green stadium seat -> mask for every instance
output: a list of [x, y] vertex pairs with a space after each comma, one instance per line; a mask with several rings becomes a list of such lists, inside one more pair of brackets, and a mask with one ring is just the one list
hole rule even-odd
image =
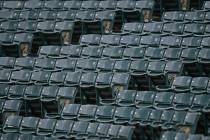
[[89, 1], [82, 1], [82, 4], [80, 9], [83, 10], [97, 10], [98, 9], [99, 1], [91, 0], [87, 0]]
[[74, 71], [76, 72], [68, 72], [66, 76], [66, 80], [65, 78], [64, 84], [67, 86], [78, 86], [80, 84], [80, 80], [82, 75], [82, 72], [78, 71]]
[[69, 104], [64, 106], [62, 111], [61, 114], [61, 118], [64, 119], [70, 120], [69, 119], [71, 120], [76, 119], [77, 119], [81, 105], [79, 104]]
[[180, 22], [184, 21], [185, 16], [185, 12], [183, 11], [169, 11], [165, 12], [162, 18], [163, 21], [166, 22]]
[[201, 37], [185, 37], [184, 39], [183, 37], [182, 43], [182, 47], [186, 48], [184, 47], [188, 48], [187, 47], [191, 48], [189, 47], [198, 48], [200, 46], [202, 39]]
[[136, 91], [134, 90], [123, 90], [125, 91], [120, 91], [117, 93], [116, 100], [116, 104], [120, 106], [134, 106], [135, 104], [136, 95]]
[[24, 8], [27, 9], [42, 9], [44, 5], [44, 1], [38, 0], [32, 0], [30, 1], [26, 1], [24, 4]]
[[31, 10], [29, 11], [21, 11], [20, 14], [19, 19], [24, 20], [37, 20], [39, 15], [39, 12], [36, 10]]
[[50, 135], [52, 135], [54, 128], [56, 124], [56, 119], [40, 119], [38, 125], [37, 126], [37, 130], [36, 131], [37, 135], [45, 136]]
[[16, 71], [12, 72], [10, 81], [13, 82], [20, 84], [30, 84], [30, 80], [31, 78], [32, 72], [24, 70], [19, 70], [21, 71]]
[[3, 131], [7, 133], [11, 132], [15, 133], [13, 132], [18, 132], [21, 124], [22, 118], [21, 116], [11, 116], [7, 117], [7, 118], [5, 122], [3, 127]]
[[82, 50], [82, 46], [78, 45], [73, 45], [69, 46], [62, 46], [60, 53], [60, 57], [80, 57]]
[[163, 36], [161, 39], [160, 43], [160, 47], [165, 48], [173, 47], [173, 48], [177, 47], [181, 47], [182, 39], [182, 37], [174, 36], [170, 35], [168, 36]]
[[158, 48], [148, 47], [145, 52], [145, 53], [144, 57], [149, 60], [162, 60], [163, 58], [163, 54], [164, 56], [165, 50], [162, 48]]
[[105, 58], [119, 59], [122, 58], [123, 53], [124, 49], [125, 48], [120, 47], [116, 47], [112, 46], [114, 47], [108, 47], [103, 49], [102, 57], [103, 56]]
[[73, 58], [68, 58], [70, 59], [57, 59], [56, 62], [55, 68], [60, 71], [74, 71], [75, 70], [76, 62], [77, 64], [77, 59]]
[[146, 36], [142, 36], [140, 42], [140, 46], [143, 47], [158, 47], [160, 43], [161, 36], [159, 35], [144, 35]]
[[64, 8], [63, 7], [63, 1], [55, 0], [48, 0], [44, 2], [44, 8], [46, 9], [50, 9], [55, 10]]
[[61, 85], [64, 85], [64, 81], [66, 76], [66, 72], [55, 72], [53, 73], [52, 73], [49, 81], [49, 85], [59, 85], [57, 86]]
[[121, 36], [120, 43], [120, 45], [125, 46], [131, 46], [129, 47], [134, 46], [138, 46], [141, 38], [139, 35], [123, 35], [125, 36]]
[[115, 111], [116, 107], [115, 106], [111, 106], [107, 105], [109, 106], [98, 106], [96, 113], [96, 116], [95, 117], [98, 122], [102, 123], [113, 122], [113, 118]]
[[24, 97], [25, 90], [26, 86], [24, 85], [12, 85], [14, 86], [10, 86], [10, 88], [8, 92], [8, 99], [23, 99]]
[[55, 63], [56, 62], [55, 59], [49, 58], [36, 58], [34, 69], [37, 70], [50, 71], [54, 71]]
[[205, 17], [205, 12], [203, 11], [187, 11], [185, 14], [185, 19], [184, 17], [185, 21], [190, 22], [203, 22], [203, 21]]
[[0, 65], [1, 69], [13, 69], [14, 67], [15, 62], [15, 58], [13, 57], [1, 57], [0, 60]]
[[29, 134], [36, 133], [37, 125], [39, 121], [39, 118], [35, 117], [23, 117], [20, 127], [20, 133], [25, 134]]
[[20, 10], [23, 8], [24, 2], [25, 1], [20, 1], [12, 0], [10, 1], [4, 1], [3, 6], [3, 8], [7, 9], [11, 9]]
[[97, 106], [95, 105], [82, 105], [80, 108], [78, 115], [78, 120], [83, 121], [94, 121], [96, 118], [95, 117], [97, 109]]
[[88, 57], [86, 58], [90, 57], [95, 58], [100, 58], [102, 54], [103, 48], [102, 47], [94, 46], [90, 46], [88, 47], [84, 47], [82, 51], [82, 54], [80, 54], [84, 57]]
[[59, 57], [60, 51], [60, 46], [41, 46], [38, 53], [40, 58], [43, 57], [55, 58]]
[[122, 28], [122, 33], [127, 34], [138, 34], [142, 33], [143, 28], [143, 24], [144, 26], [145, 24], [138, 22], [130, 22], [132, 23], [128, 22], [130, 23], [124, 23], [123, 27]]
[[17, 57], [14, 65], [14, 69], [22, 70], [21, 69], [33, 70], [35, 61], [35, 58], [31, 57], [19, 57], [18, 59]]
[[113, 35], [111, 34], [109, 35], [102, 35], [101, 38], [100, 45], [105, 46], [115, 46], [120, 45], [120, 42], [121, 36], [117, 35]]
[[123, 124], [128, 123], [130, 119], [131, 119], [134, 112], [134, 107], [117, 107], [114, 115], [114, 123], [119, 124]]
[[70, 9], [79, 10], [81, 7], [82, 1], [64, 1], [63, 8], [69, 10]]
[[156, 92], [152, 91], [138, 91], [135, 98], [135, 105], [137, 108], [146, 107], [152, 107], [153, 105], [154, 100], [156, 95]]
[[32, 73], [31, 78], [31, 82], [35, 84], [36, 85], [47, 85], [49, 83], [50, 75], [51, 77], [51, 72], [40, 71], [36, 71]]
[[173, 102], [175, 94], [172, 92], [157, 92], [154, 100], [154, 107], [158, 109], [172, 109], [173, 107]]
[[145, 23], [143, 27], [143, 33], [149, 34], [153, 33], [151, 34], [161, 34], [162, 32], [163, 27], [164, 23], [162, 22], [147, 22], [149, 23]]
[[97, 64], [98, 64], [98, 60], [96, 59], [87, 59], [81, 58], [77, 60], [76, 69], [83, 71], [83, 72], [88, 71], [92, 71], [96, 70]]

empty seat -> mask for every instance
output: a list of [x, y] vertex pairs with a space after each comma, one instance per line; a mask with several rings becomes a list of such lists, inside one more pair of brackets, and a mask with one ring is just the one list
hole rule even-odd
[[182, 43], [182, 47], [193, 47], [198, 48], [200, 46], [202, 39], [201, 37], [185, 37], [184, 39], [183, 37]]
[[76, 66], [77, 61], [78, 60], [74, 58], [71, 58], [67, 59], [59, 59], [56, 61], [55, 68], [60, 71], [74, 71]]
[[164, 26], [163, 22], [148, 22], [150, 23], [145, 23], [143, 27], [143, 32], [147, 34], [156, 33], [161, 33], [162, 32], [163, 24]]
[[39, 52], [38, 51], [39, 57], [44, 57], [55, 58], [59, 56], [60, 52], [60, 46], [41, 46]]
[[17, 29], [21, 31], [30, 32], [35, 32], [37, 28], [37, 24], [38, 22], [37, 21], [27, 20], [25, 21], [20, 21], [18, 24], [18, 25]]
[[35, 69], [47, 71], [54, 71], [55, 63], [55, 59], [47, 58], [36, 58], [35, 65]]
[[137, 35], [123, 35], [125, 36], [121, 36], [120, 43], [122, 46], [138, 46], [140, 41], [140, 39], [141, 37]]
[[13, 69], [14, 68], [15, 58], [13, 57], [1, 57], [0, 60], [0, 65], [1, 69]]
[[[57, 13], [56, 19], [63, 21], [69, 21], [69, 22], [74, 20], [77, 12], [76, 10], [62, 10], [64, 11], [59, 10]], [[67, 2], [71, 2], [69, 1], [64, 1]]]
[[99, 2], [99, 1], [90, 0], [88, 1], [83, 1], [81, 7], [81, 9], [88, 10], [96, 10], [98, 8]]
[[183, 33], [184, 28], [186, 27], [184, 23], [180, 22], [175, 22], [173, 23], [165, 23], [163, 28], [163, 32], [167, 34], [182, 35]]
[[182, 37], [174, 36], [168, 35], [170, 36], [165, 36], [161, 37], [160, 46], [164, 48], [173, 47], [180, 47], [182, 42]]
[[87, 57], [92, 57], [97, 58], [101, 57], [103, 49], [102, 47], [94, 46], [90, 46], [88, 47], [84, 47], [82, 51], [82, 56]]
[[15, 62], [15, 69], [25, 69], [32, 70], [34, 67], [35, 62], [35, 58], [31, 57], [19, 57], [21, 58], [17, 58]]
[[136, 107], [140, 108], [143, 107], [152, 107], [153, 105], [154, 100], [156, 96], [156, 92], [152, 91], [138, 91], [136, 95], [135, 102]]
[[39, 118], [35, 117], [23, 117], [20, 127], [20, 132], [24, 134], [31, 134], [36, 132], [37, 125], [39, 121]]
[[116, 100], [117, 105], [122, 106], [131, 106], [135, 105], [136, 91], [134, 90], [123, 90], [125, 91], [120, 91], [117, 93]]
[[63, 85], [64, 83], [65, 78], [66, 76], [66, 72], [54, 72], [53, 74], [52, 72], [49, 82], [50, 85]]
[[62, 9], [63, 7], [63, 2], [58, 0], [48, 0], [44, 2], [44, 8], [49, 9], [54, 9], [52, 10], [57, 9]]
[[82, 73], [83, 72], [77, 71], [73, 72], [68, 72], [65, 79], [64, 84], [68, 86], [78, 86], [79, 85]]
[[101, 36], [98, 34], [89, 34], [85, 35], [82, 35], [80, 40], [80, 44], [83, 45], [99, 45]]
[[113, 118], [115, 111], [116, 107], [112, 106], [98, 106], [96, 113], [96, 120], [100, 122], [113, 122]]
[[124, 50], [123, 57], [127, 59], [132, 59], [130, 60], [135, 59], [133, 60], [143, 58], [145, 53], [145, 48], [137, 47], [133, 47], [129, 48], [125, 48]]
[[142, 126], [150, 125], [149, 124], [149, 117], [152, 110], [151, 108], [141, 107], [143, 108], [135, 109], [133, 116], [131, 117], [133, 118], [131, 118], [129, 123], [132, 124], [138, 124]]
[[118, 124], [121, 124], [128, 123], [130, 119], [131, 119], [134, 112], [134, 108], [132, 107], [117, 107], [114, 115], [114, 122]]
[[85, 11], [78, 11], [75, 18], [75, 21], [89, 22], [94, 20], [95, 16], [95, 11], [87, 10]]
[[69, 133], [71, 130], [73, 126], [74, 122], [70, 120], [57, 120], [53, 133], [53, 136], [57, 138], [59, 138], [66, 137]]
[[32, 72], [24, 70], [19, 70], [21, 71], [16, 71], [12, 72], [11, 77], [11, 81], [16, 82], [20, 84], [29, 84], [30, 82], [31, 77], [32, 73]]
[[3, 8], [8, 9], [12, 9], [21, 10], [23, 8], [24, 2], [22, 1], [10, 0], [12, 1], [4, 1], [3, 6]]
[[24, 5], [24, 8], [27, 9], [39, 9], [43, 8], [44, 2], [40, 0], [29, 0], [31, 1], [26, 1]]
[[3, 127], [3, 131], [7, 133], [10, 132], [18, 132], [18, 130], [19, 130], [22, 119], [22, 117], [20, 116], [11, 116], [7, 117], [7, 118]]
[[202, 24], [188, 23], [190, 24], [186, 24], [184, 28], [184, 32], [185, 34], [196, 35], [203, 35], [205, 30], [205, 26], [206, 25]]
[[143, 59], [138, 60], [132, 61], [130, 68], [131, 74], [132, 75], [136, 76], [141, 75], [145, 75], [147, 70], [148, 65], [148, 61]]
[[148, 47], [145, 52], [145, 58], [149, 60], [162, 60], [164, 53], [165, 52], [164, 49], [160, 48], [158, 48]]
[[167, 22], [169, 21], [173, 21], [171, 22], [175, 21], [175, 22], [179, 21], [183, 21], [184, 20], [185, 12], [183, 11], [169, 11], [165, 12], [162, 19]]
[[203, 11], [187, 11], [185, 14], [185, 19], [184, 17], [185, 21], [194, 22], [202, 22], [204, 20], [205, 16], [205, 12]]
[[172, 88], [176, 91], [180, 92], [189, 91], [190, 90], [191, 80], [192, 82], [192, 77], [186, 76], [178, 76], [177, 78], [176, 76], [173, 82]]
[[207, 107], [208, 105], [208, 101], [210, 98], [210, 96], [205, 94], [201, 94], [199, 95], [195, 95], [193, 100], [192, 105], [190, 108], [191, 111], [200, 111], [205, 110], [205, 107], [209, 108]]
[[87, 71], [94, 71], [96, 69], [98, 61], [97, 59], [86, 59], [80, 58], [82, 59], [78, 59], [77, 62], [76, 67], [78, 70]]
[[21, 11], [20, 14], [19, 19], [24, 20], [37, 20], [39, 15], [39, 12], [36, 10], [30, 10], [28, 11]]
[[114, 71], [119, 72], [128, 72], [130, 68], [131, 61], [129, 60], [118, 60], [115, 62]]
[[72, 45], [70, 46], [62, 46], [61, 50], [60, 51], [60, 57], [80, 57], [82, 50], [82, 46], [78, 45]]
[[130, 23], [124, 23], [123, 27], [122, 28], [122, 32], [128, 34], [126, 33], [131, 33], [138, 34], [142, 33], [143, 25], [143, 23], [137, 22], [132, 22]]
[[115, 46], [116, 44], [116, 46], [120, 44], [120, 42], [121, 36], [117, 35], [102, 35], [100, 43], [103, 47], [103, 45], [108, 46]]
[[2, 31], [7, 32], [15, 32], [17, 30], [18, 22], [16, 21], [3, 21], [5, 22], [1, 22], [0, 27]]
[[65, 105], [61, 113], [61, 117], [64, 119], [69, 119], [67, 120], [72, 119], [70, 120], [74, 119], [78, 119], [77, 118], [81, 105], [80, 104], [67, 104], [69, 105]]
[[37, 27], [37, 31], [40, 32], [45, 33], [49, 33], [54, 31], [55, 23], [55, 21], [49, 21], [51, 20], [47, 21], [44, 21], [38, 22]]
[[116, 1], [108, 0], [102, 0], [104, 1], [100, 1], [98, 8], [99, 9], [105, 10], [103, 9], [107, 10], [105, 9], [110, 10], [115, 10], [117, 2]]
[[12, 20], [17, 20], [19, 18], [19, 14], [20, 12], [15, 10], [11, 10], [4, 9], [0, 10], [1, 14], [0, 12], [0, 21], [3, 21], [11, 19]]
[[161, 37], [160, 35], [144, 35], [146, 36], [142, 36], [140, 42], [140, 46], [143, 47], [155, 47], [159, 46]]
[[40, 135], [46, 135], [44, 136], [51, 135], [52, 134], [54, 127], [56, 124], [56, 120], [54, 119], [40, 119], [38, 124], [37, 127], [37, 134]]
[[38, 72], [33, 72], [31, 78], [31, 82], [32, 82], [36, 85], [47, 85], [49, 81], [51, 74], [51, 72], [37, 71]]
[[99, 59], [97, 67], [98, 70], [103, 71], [112, 71], [113, 69], [115, 64], [115, 60], [105, 59]]
[[181, 55], [182, 49], [180, 48], [168, 48], [165, 50], [164, 57], [166, 60], [179, 60]]
[[179, 110], [183, 110], [190, 109], [194, 96], [193, 94], [187, 93], [179, 93], [181, 94], [176, 94], [174, 98], [173, 104], [175, 109]]
[[78, 120], [85, 121], [89, 121], [97, 119], [95, 117], [97, 109], [97, 106], [95, 105], [82, 105], [80, 108], [78, 116]]
[[80, 9], [82, 2], [83, 1], [64, 1], [63, 8], [66, 9], [73, 9], [77, 10]]
[[172, 92], [157, 92], [154, 101], [155, 108], [160, 109], [172, 109], [173, 107], [173, 103], [172, 105], [174, 97], [175, 94]]
[[198, 49], [196, 48], [187, 48], [182, 50], [181, 58], [184, 63], [193, 63], [197, 62], [198, 53], [199, 53]]
[[125, 1], [121, 0], [117, 2], [117, 4], [116, 8], [119, 10], [125, 11], [123, 10], [128, 11], [134, 11], [135, 10], [135, 6], [136, 2], [135, 1], [131, 1], [127, 0]]
[[123, 54], [124, 49], [121, 47], [108, 47], [103, 49], [103, 54], [102, 52], [103, 57], [117, 59], [121, 58]]
[[30, 86], [27, 86], [25, 90], [24, 97], [25, 100], [30, 100], [28, 101], [36, 100], [40, 99], [42, 90], [44, 88], [42, 86], [34, 85]]
[[24, 97], [24, 95], [26, 87], [25, 85], [12, 85], [14, 86], [10, 86], [10, 88], [8, 92], [8, 99], [23, 99]]

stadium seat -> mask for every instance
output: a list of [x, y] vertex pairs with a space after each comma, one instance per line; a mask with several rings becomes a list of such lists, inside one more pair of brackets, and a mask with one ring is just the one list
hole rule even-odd
[[82, 1], [64, 1], [63, 8], [69, 10], [74, 9], [75, 10], [79, 10], [81, 7]]
[[78, 114], [81, 106], [80, 104], [67, 104], [69, 105], [65, 105], [63, 108], [62, 112], [61, 113], [61, 118], [63, 119], [67, 119], [67, 120], [71, 119], [69, 120], [77, 119]]
[[190, 24], [186, 24], [184, 28], [184, 32], [187, 36], [188, 33], [188, 35], [192, 35], [199, 36], [204, 34], [205, 28], [205, 24], [200, 24], [192, 23], [188, 23]]
[[49, 81], [49, 85], [59, 85], [57, 86], [62, 85], [64, 84], [64, 82], [66, 76], [66, 72], [56, 72], [52, 73]]
[[180, 48], [168, 48], [165, 50], [164, 57], [165, 59], [170, 61], [171, 60], [179, 60], [181, 55], [182, 49]]
[[136, 47], [132, 47], [130, 48], [125, 48], [124, 51], [123, 56], [126, 60], [127, 59], [135, 60], [143, 58], [145, 53], [145, 48]]
[[37, 125], [39, 121], [39, 118], [35, 117], [23, 117], [20, 127], [20, 133], [25, 134], [31, 134], [36, 132]]
[[170, 36], [165, 36], [161, 37], [160, 46], [160, 47], [164, 48], [175, 47], [180, 47], [181, 46], [182, 38], [183, 37], [174, 36], [168, 35]]
[[194, 77], [192, 80], [191, 84], [191, 88], [190, 92], [195, 94], [199, 94], [206, 93], [206, 90], [209, 82], [209, 78], [207, 77]]
[[[56, 19], [60, 21], [66, 21], [66, 23], [73, 21], [74, 21], [77, 11], [75, 10], [59, 10], [57, 13]], [[63, 3], [67, 2], [71, 2], [69, 1], [66, 1]], [[62, 26], [65, 27], [69, 27], [67, 26]], [[65, 25], [64, 23], [63, 25]], [[65, 7], [65, 4], [64, 5]]]
[[169, 109], [173, 108], [173, 101], [175, 94], [172, 92], [157, 92], [154, 100], [154, 107], [158, 109]]
[[142, 36], [140, 42], [140, 46], [143, 47], [155, 47], [159, 46], [161, 37], [160, 35], [144, 35], [146, 36]]
[[13, 82], [20, 84], [30, 84], [30, 80], [31, 78], [32, 72], [24, 70], [19, 70], [21, 71], [16, 71], [12, 72], [10, 81]]
[[80, 57], [82, 50], [82, 46], [78, 45], [72, 45], [70, 46], [62, 46], [61, 50], [60, 51], [60, 56], [61, 58], [66, 57]]
[[143, 27], [143, 33], [150, 34], [161, 34], [162, 33], [162, 29], [164, 24], [163, 22], [147, 22], [149, 23], [145, 23]]
[[53, 132], [54, 126], [55, 128], [56, 120], [54, 119], [40, 119], [38, 125], [37, 126], [37, 130], [36, 130], [38, 135], [47, 136], [47, 135], [51, 135]]
[[129, 60], [118, 60], [115, 62], [114, 71], [117, 72], [129, 72], [131, 61]]
[[20, 58], [16, 58], [15, 65], [14, 64], [14, 69], [22, 70], [23, 69], [32, 70], [34, 68], [35, 58], [31, 57], [18, 57]]
[[185, 13], [185, 17], [184, 20], [188, 22], [202, 22], [204, 20], [205, 16], [205, 12], [203, 11], [188, 11]]
[[96, 117], [95, 115], [97, 121], [102, 123], [105, 122], [103, 123], [108, 122], [113, 122], [113, 118], [115, 111], [116, 107], [112, 106], [98, 106], [96, 113]]
[[115, 10], [117, 2], [116, 1], [108, 0], [102, 0], [104, 1], [100, 1], [98, 8], [98, 9], [107, 10]]
[[62, 106], [66, 104], [73, 103], [75, 102], [75, 100], [77, 92], [77, 88], [75, 87], [60, 87], [58, 93], [57, 92], [57, 97], [59, 101], [59, 104]]
[[130, 119], [131, 119], [134, 112], [134, 108], [132, 107], [117, 107], [114, 115], [114, 122], [117, 124], [123, 124], [128, 123]]
[[1, 135], [1, 139], [4, 140], [10, 139], [17, 140], [19, 136], [19, 134], [17, 133], [6, 133]]
[[0, 65], [1, 69], [13, 69], [14, 67], [15, 62], [15, 58], [13, 57], [1, 57], [0, 60]]
[[12, 85], [14, 86], [10, 86], [10, 88], [8, 92], [8, 99], [23, 99], [24, 97], [25, 90], [26, 86], [24, 85]]
[[39, 9], [43, 8], [44, 4], [44, 1], [38, 0], [32, 0], [30, 1], [26, 1], [24, 5], [25, 10], [26, 9], [31, 9], [29, 10], [35, 9]]
[[184, 39], [183, 37], [182, 43], [182, 47], [189, 47], [198, 48], [200, 46], [202, 39], [201, 37], [185, 37]]
[[19, 18], [19, 13], [21, 12], [14, 10], [1, 9], [0, 12], [1, 12], [0, 15], [0, 21], [11, 20], [18, 20]]
[[138, 22], [132, 22], [130, 23], [124, 23], [123, 27], [122, 28], [122, 33], [127, 34], [138, 34], [142, 33], [143, 25], [145, 24]]
[[30, 86], [27, 86], [25, 90], [24, 97], [25, 100], [27, 101], [27, 100], [31, 101], [40, 99], [42, 90], [44, 88], [41, 86], [34, 85]]
[[124, 49], [125, 48], [120, 47], [116, 47], [112, 46], [113, 47], [107, 47], [103, 49], [102, 57], [103, 56], [105, 58], [119, 59], [122, 58], [123, 53]]
[[32, 82], [36, 85], [44, 85], [48, 84], [51, 74], [51, 72], [37, 71], [38, 72], [33, 72], [32, 76], [31, 77], [31, 82]]
[[20, 21], [18, 24], [18, 25], [17, 29], [21, 31], [28, 32], [32, 32], [30, 33], [36, 32], [37, 28], [37, 24], [38, 22], [37, 21], [27, 20], [25, 21]]
[[71, 130], [73, 126], [74, 122], [70, 120], [57, 120], [53, 133], [53, 137], [58, 138], [66, 137], [69, 133]]
[[89, 123], [90, 122], [84, 121], [78, 121], [80, 122], [75, 122], [72, 128], [72, 132], [71, 130], [69, 137], [72, 138], [80, 138], [80, 137], [83, 133], [84, 135], [88, 127]]
[[82, 72], [78, 71], [74, 71], [76, 72], [67, 72], [67, 73], [64, 83], [66, 86], [79, 86], [81, 77], [82, 76]]
[[7, 118], [5, 122], [3, 127], [3, 131], [7, 133], [10, 132], [18, 132], [19, 130], [22, 119], [22, 117], [20, 116], [11, 116], [7, 117]]
[[133, 106], [135, 105], [136, 91], [134, 90], [122, 90], [124, 91], [120, 91], [118, 92], [115, 100], [116, 100], [116, 104], [120, 106]]
[[137, 108], [146, 107], [151, 107], [153, 106], [153, 102], [156, 94], [156, 92], [152, 91], [138, 91], [136, 94], [135, 101], [135, 105]]
[[10, 85], [6, 84], [0, 84], [0, 88], [1, 90], [0, 91], [1, 99], [6, 99], [8, 94], [9, 88], [10, 90]]
[[63, 2], [58, 0], [48, 0], [44, 2], [44, 8], [47, 9], [53, 9], [51, 10], [62, 9], [63, 7]]
[[83, 10], [97, 10], [99, 3], [99, 1], [90, 0], [88, 1], [83, 1], [80, 9]]
[[24, 20], [37, 20], [39, 15], [39, 12], [36, 10], [31, 10], [29, 11], [21, 11], [19, 17], [19, 19]]
[[55, 59], [49, 58], [36, 58], [34, 69], [37, 70], [50, 71], [54, 71], [55, 63]]
[[151, 108], [141, 107], [143, 108], [136, 109], [133, 114], [132, 118], [130, 118], [130, 120], [129, 124], [135, 124], [133, 125], [138, 124], [141, 126], [144, 126], [149, 125], [149, 116], [152, 110]]
[[4, 1], [3, 6], [3, 8], [7, 9], [11, 9], [20, 10], [23, 8], [24, 2], [22, 1], [10, 0], [12, 1]]
[[55, 58], [59, 57], [60, 51], [60, 46], [41, 46], [39, 52], [38, 53], [40, 58], [44, 57]]
[[98, 60], [96, 59], [89, 59], [79, 58], [81, 59], [77, 59], [76, 69], [84, 72], [87, 71], [94, 71], [96, 69], [98, 62]]
[[138, 46], [140, 41], [140, 36], [136, 35], [123, 35], [125, 36], [121, 36], [120, 43], [120, 45], [125, 46], [129, 46], [130, 47], [134, 46]]
[[60, 71], [74, 71], [75, 70], [76, 62], [77, 64], [77, 59], [71, 58], [69, 59], [60, 59], [56, 60], [55, 68]]
[[97, 109], [97, 105], [82, 105], [80, 108], [78, 115], [78, 120], [83, 121], [94, 121], [95, 119], [95, 117]]
[[88, 47], [84, 47], [82, 50], [82, 51], [81, 55], [86, 58], [92, 57], [93, 58], [100, 58], [102, 54], [103, 48], [102, 47], [94, 46], [90, 46]]
[[190, 109], [194, 96], [193, 94], [187, 93], [179, 93], [181, 94], [176, 94], [173, 101], [174, 108], [177, 110], [185, 110]]
[[99, 45], [100, 41], [101, 35], [97, 34], [88, 34], [86, 35], [82, 35], [80, 39], [80, 45]]
[[183, 11], [169, 11], [165, 12], [162, 18], [163, 21], [168, 22], [180, 22], [184, 21], [185, 16], [185, 12]]
[[164, 34], [175, 35], [181, 35], [185, 36], [183, 33], [184, 28], [186, 28], [185, 24], [182, 22], [173, 22], [171, 23], [165, 23], [163, 28], [163, 32]]
[[158, 48], [148, 47], [145, 52], [145, 56], [144, 54], [145, 59], [152, 60], [162, 60], [163, 59], [164, 51], [165, 53], [164, 49], [160, 48]]
[[121, 36], [117, 35], [111, 35], [113, 34], [109, 35], [102, 35], [100, 43], [102, 46], [116, 46], [120, 44], [120, 42]]

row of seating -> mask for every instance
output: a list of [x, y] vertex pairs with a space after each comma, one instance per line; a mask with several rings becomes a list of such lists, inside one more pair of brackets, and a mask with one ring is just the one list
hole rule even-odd
[[104, 106], [88, 105], [72, 104], [68, 104], [70, 105], [65, 105], [62, 111], [61, 112], [61, 118], [64, 119], [89, 121], [106, 122], [113, 122], [116, 124], [125, 124], [145, 126], [158, 127], [162, 127], [162, 129], [177, 129], [177, 127], [182, 126], [190, 127], [193, 133], [194, 130], [192, 130], [197, 124], [200, 115], [199, 113], [183, 111], [166, 110], [154, 109], [147, 107], [142, 107], [135, 109], [135, 107], [126, 107]]
[[131, 34], [129, 33], [143, 35], [147, 34], [151, 34], [166, 35], [175, 35], [183, 37], [192, 36], [209, 36], [209, 25], [204, 23], [204, 22], [197, 23], [187, 22], [169, 22], [159, 21], [155, 21], [153, 22], [143, 23], [137, 22], [133, 22], [125, 23], [122, 27], [121, 32], [123, 33], [117, 33], [120, 34], [127, 34], [125, 33]]
[[210, 49], [206, 48], [200, 48], [202, 49], [196, 48], [162, 48], [146, 47], [148, 48], [140, 47], [130, 47], [132, 48], [117, 47], [111, 46], [113, 47], [108, 47], [88, 46], [89, 47], [70, 45], [72, 46], [42, 46], [39, 51], [38, 56], [41, 58], [55, 58], [59, 59], [68, 58], [74, 58], [95, 59], [100, 59], [121, 60], [139, 60], [141, 59], [153, 61], [151, 60], [163, 60], [167, 61], [178, 60], [182, 61], [184, 63], [191, 63], [195, 62], [200, 63], [208, 63], [209, 57], [208, 55], [210, 51]]
[[82, 121], [61, 120], [51, 119], [43, 119], [35, 117], [10, 116], [6, 119], [6, 120], [3, 127], [3, 131], [7, 133], [13, 132], [19, 132], [25, 134], [30, 134], [35, 133], [38, 135], [45, 136], [49, 136], [49, 135], [56, 138], [65, 138], [70, 139], [74, 138], [78, 139], [101, 138], [114, 139], [112, 138], [131, 140], [134, 134], [134, 127], [130, 126], [117, 125], [106, 123], [101, 123]]
[[52, 137], [38, 136], [30, 134], [20, 134], [22, 135], [15, 133], [1, 133], [0, 136], [1, 139], [4, 140], [30, 140], [28, 139], [33, 140], [57, 140], [57, 139]]
[[209, 19], [209, 11], [207, 10], [192, 10], [190, 11], [167, 11], [163, 14], [162, 19], [162, 21], [167, 22], [201, 22], [208, 23]]
[[22, 1], [19, 1], [13, 0], [11, 1], [4, 1], [2, 7], [2, 8], [9, 9], [15, 9], [19, 10], [24, 9], [51, 9], [55, 10], [64, 9], [71, 9], [90, 10], [101, 10], [105, 9], [118, 10], [126, 10], [124, 11], [130, 10], [132, 11], [146, 9], [153, 9], [155, 3], [154, 0], [143, 0], [133, 1], [129, 0], [123, 1], [125, 0], [117, 1], [108, 0], [102, 1], [93, 0], [81, 1], [72, 1], [52, 0], [48, 0], [44, 1], [40, 0]]
[[[65, 106], [61, 114], [62, 119], [69, 120], [75, 120], [89, 122], [93, 121], [94, 122], [105, 123], [103, 122], [109, 123], [124, 124], [128, 123], [132, 125], [148, 126], [155, 127], [163, 127], [163, 129], [177, 129], [177, 127], [179, 127], [184, 126], [189, 127], [193, 134], [193, 127], [195, 127], [196, 126], [199, 119], [199, 113], [195, 113], [182, 111], [164, 110], [159, 110], [148, 108], [141, 108], [137, 109], [130, 107], [122, 107], [106, 106], [84, 105], [75, 104], [71, 104], [66, 106]], [[8, 122], [8, 117], [4, 124], [3, 129], [6, 132], [15, 132], [19, 131], [19, 127], [17, 127], [21, 124], [13, 121], [9, 121]], [[50, 130], [53, 131], [53, 126], [54, 124], [55, 125], [56, 119], [51, 119], [47, 118], [49, 119], [45, 119], [41, 122], [47, 122], [47, 120], [51, 120], [49, 123], [52, 125], [50, 126], [45, 123], [50, 128], [46, 128], [45, 135], [49, 135], [50, 132], [46, 130], [52, 129]], [[38, 126], [36, 125], [28, 125], [28, 130], [35, 130], [32, 128]], [[13, 125], [12, 125], [8, 123], [13, 122]], [[13, 118], [13, 116], [9, 117], [9, 118]], [[21, 123], [21, 120], [17, 121]], [[30, 123], [30, 121], [27, 122]]]
[[183, 110], [187, 110], [195, 112], [209, 112], [210, 96], [206, 94], [201, 94], [197, 95], [190, 93], [182, 92], [184, 93], [166, 92], [145, 91], [125, 90], [124, 90], [117, 93], [116, 93], [115, 97], [111, 99], [100, 99], [100, 104], [105, 105], [115, 105], [124, 107], [125, 106], [129, 107], [130, 106], [134, 106], [138, 108], [147, 107], [152, 107], [158, 109], [164, 110], [166, 109]]
[[210, 140], [210, 137], [209, 136], [205, 136], [201, 134], [188, 134], [181, 132], [169, 131], [167, 131], [163, 133], [160, 139], [161, 140]]

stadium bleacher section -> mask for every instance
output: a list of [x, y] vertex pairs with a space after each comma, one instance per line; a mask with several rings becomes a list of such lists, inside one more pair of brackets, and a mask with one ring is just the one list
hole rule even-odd
[[209, 46], [210, 38], [210, 9], [210, 1], [195, 0], [73, 0], [0, 0], [0, 7], [0, 117], [0, 140], [63, 140], [70, 139], [75, 140], [79, 139], [94, 140], [210, 140], [210, 130], [210, 50]]

